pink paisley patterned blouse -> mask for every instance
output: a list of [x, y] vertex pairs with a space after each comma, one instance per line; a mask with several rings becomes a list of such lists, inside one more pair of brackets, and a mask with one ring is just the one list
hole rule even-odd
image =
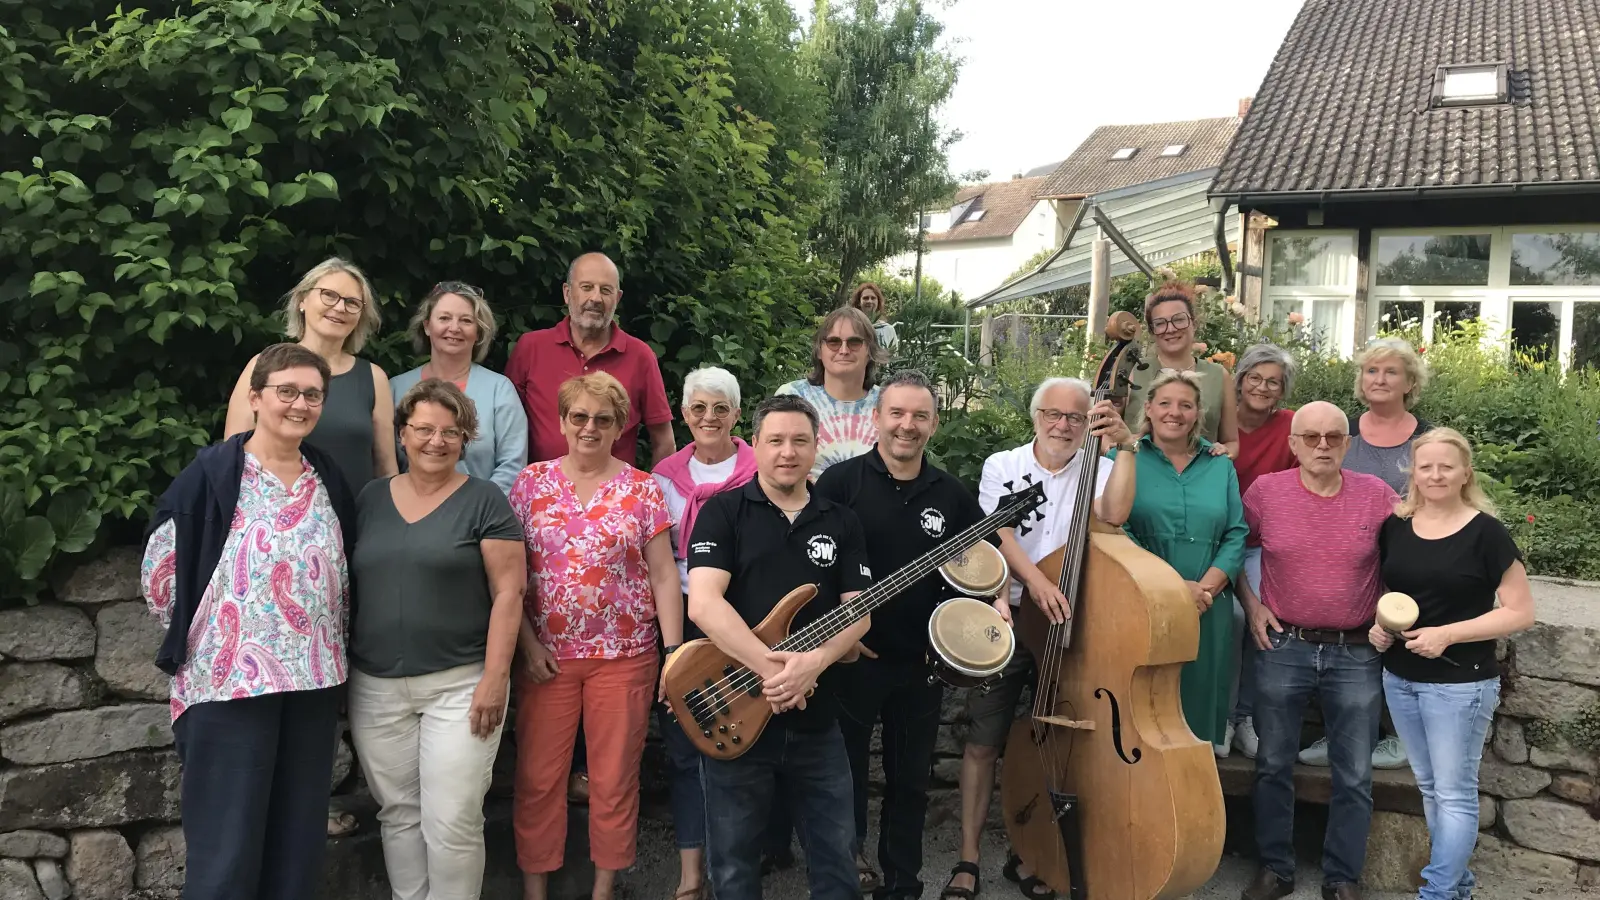
[[[170, 703], [174, 722], [189, 707], [198, 703], [336, 686], [346, 681], [349, 579], [342, 535], [327, 491], [308, 463], [289, 490], [247, 451], [237, 506], [220, 562], [205, 589], [189, 633], [187, 659], [173, 678]], [[176, 562], [176, 523], [170, 520], [155, 532], [146, 548], [141, 570], [144, 596], [164, 626], [170, 623]]]
[[528, 465], [519, 476], [508, 498], [523, 528], [528, 551], [529, 577], [524, 606], [540, 640], [559, 659], [624, 659], [654, 651], [657, 637], [656, 609], [645, 558], [645, 545], [672, 525], [663, 492], [650, 475], [625, 464], [619, 473], [598, 487], [587, 506], [579, 502], [571, 482], [563, 472], [558, 459]]

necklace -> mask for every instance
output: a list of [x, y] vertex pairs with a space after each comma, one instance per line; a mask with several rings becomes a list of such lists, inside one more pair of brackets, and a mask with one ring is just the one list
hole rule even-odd
[[809, 501], [809, 493], [798, 507], [788, 507], [778, 504], [774, 501], [773, 505], [776, 506], [785, 513], [795, 513], [803, 510]]

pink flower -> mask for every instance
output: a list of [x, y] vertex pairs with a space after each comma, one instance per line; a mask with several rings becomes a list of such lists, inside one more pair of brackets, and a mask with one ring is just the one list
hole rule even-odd
[[1196, 354], [1203, 353], [1208, 349], [1208, 345], [1204, 342], [1196, 342], [1192, 344], [1192, 351]]
[[1526, 517], [1526, 521], [1531, 524], [1535, 522], [1535, 516], [1529, 513]]
[[1299, 326], [1305, 321], [1304, 315], [1299, 312], [1292, 312], [1288, 314], [1287, 319], [1290, 325]]
[[1246, 308], [1242, 302], [1234, 301], [1230, 307], [1231, 312], [1238, 317], [1243, 317], [1246, 313]]

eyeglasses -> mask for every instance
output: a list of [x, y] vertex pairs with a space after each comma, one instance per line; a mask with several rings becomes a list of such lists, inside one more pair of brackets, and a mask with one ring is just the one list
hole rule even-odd
[[830, 350], [836, 352], [845, 347], [852, 351], [862, 350], [865, 344], [865, 338], [858, 336], [854, 336], [847, 338], [832, 336], [823, 339], [823, 344]]
[[1170, 329], [1183, 330], [1189, 327], [1194, 321], [1193, 317], [1186, 313], [1180, 313], [1169, 318], [1157, 318], [1150, 321], [1152, 332], [1156, 334], [1162, 334]]
[[702, 402], [696, 402], [687, 407], [687, 412], [694, 418], [709, 418], [718, 420], [726, 418], [733, 412], [732, 407], [728, 404], [720, 402], [710, 406]]
[[1337, 432], [1320, 433], [1316, 432], [1305, 432], [1292, 435], [1311, 447], [1316, 447], [1325, 441], [1330, 449], [1336, 449], [1344, 445], [1349, 438], [1349, 434]]
[[350, 312], [360, 312], [366, 303], [362, 298], [351, 296], [342, 296], [335, 291], [325, 288], [316, 288], [315, 292], [322, 304], [331, 310], [341, 304]]
[[1039, 409], [1038, 414], [1047, 426], [1055, 425], [1065, 418], [1070, 426], [1075, 428], [1083, 426], [1088, 420], [1084, 414], [1073, 412], [1068, 412], [1052, 409]]
[[287, 404], [291, 404], [301, 397], [305, 398], [307, 406], [316, 407], [323, 404], [326, 394], [324, 390], [314, 388], [302, 389], [294, 385], [286, 384], [269, 385], [263, 387], [273, 389], [279, 400]]
[[454, 427], [440, 429], [431, 425], [416, 425], [408, 423], [406, 427], [410, 428], [413, 433], [424, 442], [431, 442], [436, 436], [441, 438], [445, 444], [458, 444], [464, 439], [464, 430]]
[[579, 411], [568, 411], [567, 420], [574, 428], [581, 429], [586, 427], [592, 420], [598, 430], [608, 430], [617, 423], [617, 417], [609, 413], [603, 413], [592, 415]]
[[1257, 388], [1264, 387], [1270, 390], [1277, 391], [1283, 387], [1283, 383], [1279, 379], [1273, 378], [1266, 378], [1254, 372], [1250, 372], [1245, 375], [1243, 379], [1244, 383], [1248, 386]]

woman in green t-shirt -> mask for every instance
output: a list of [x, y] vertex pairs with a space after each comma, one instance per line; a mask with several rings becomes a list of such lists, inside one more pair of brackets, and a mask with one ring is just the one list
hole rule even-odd
[[1202, 414], [1199, 435], [1212, 444], [1209, 452], [1236, 458], [1239, 451], [1235, 393], [1227, 370], [1218, 363], [1197, 358], [1193, 351], [1197, 325], [1195, 314], [1196, 290], [1191, 283], [1168, 280], [1146, 298], [1144, 320], [1151, 337], [1155, 356], [1144, 360], [1131, 375], [1131, 393], [1122, 417], [1136, 434], [1141, 426], [1146, 392], [1164, 370], [1194, 372], [1199, 378]]

